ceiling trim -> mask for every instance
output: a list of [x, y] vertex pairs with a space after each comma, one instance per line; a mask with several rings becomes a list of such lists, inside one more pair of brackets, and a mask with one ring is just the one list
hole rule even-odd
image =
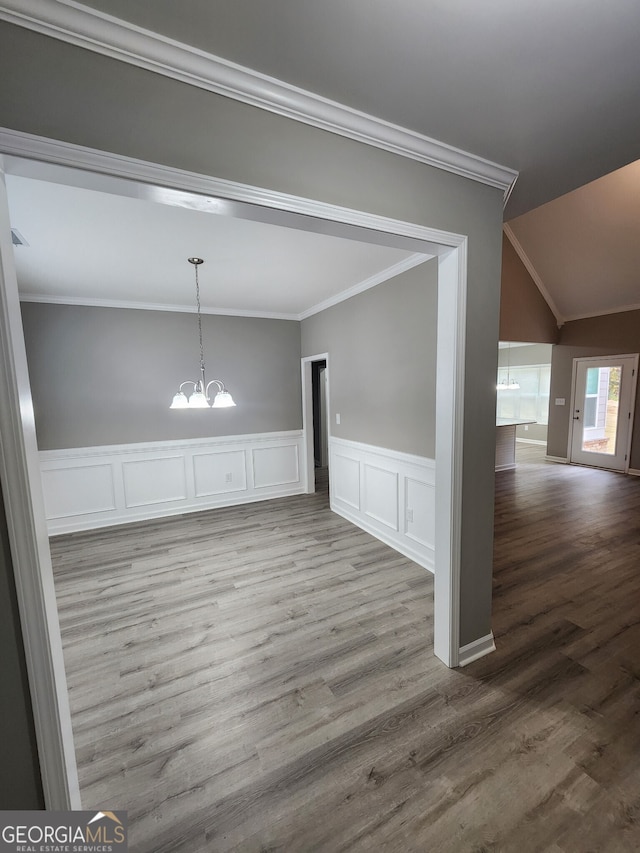
[[598, 317], [608, 315], [636, 311], [640, 311], [640, 303], [636, 303], [629, 305], [609, 309], [605, 309], [594, 312], [567, 316], [564, 318], [564, 322], [568, 322]]
[[[407, 258], [381, 271], [351, 287], [323, 301], [300, 313], [292, 313], [244, 310], [201, 306], [202, 315], [214, 315], [294, 321], [298, 322], [389, 280], [427, 261], [434, 256], [422, 253], [415, 253]], [[163, 303], [154, 303], [71, 296], [55, 296], [50, 294], [25, 292], [19, 294], [20, 302], [123, 309], [173, 312], [178, 313], [195, 313], [195, 308], [191, 306]]]
[[422, 253], [415, 253], [396, 264], [377, 273], [361, 282], [331, 297], [303, 312], [297, 316], [297, 320], [302, 320], [335, 305], [401, 274], [428, 260], [433, 257]]
[[503, 223], [503, 230], [520, 259], [555, 317], [558, 327], [562, 326], [566, 319], [560, 313], [553, 299], [519, 241], [508, 223]]
[[[19, 293], [20, 303], [39, 303], [78, 306], [139, 310], [158, 311], [195, 314], [197, 309], [193, 306], [159, 303], [131, 302], [124, 300], [114, 300], [95, 298], [55, 296], [39, 293]], [[244, 310], [240, 309], [209, 308], [201, 307], [201, 314], [206, 315], [214, 315], [233, 316], [253, 318], [298, 321], [301, 315], [273, 312]]]
[[5, 21], [200, 88], [393, 153], [482, 183], [502, 190], [505, 204], [518, 176], [517, 171], [446, 144], [247, 68], [69, 0], [5, 0], [0, 7], [0, 19]]

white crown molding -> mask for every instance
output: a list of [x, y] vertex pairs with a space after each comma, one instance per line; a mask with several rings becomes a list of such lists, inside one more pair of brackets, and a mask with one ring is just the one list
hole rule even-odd
[[573, 315], [569, 315], [564, 318], [564, 322], [568, 322], [585, 319], [589, 319], [602, 316], [640, 310], [640, 303], [636, 303], [634, 304], [588, 313]]
[[297, 319], [302, 320], [327, 309], [392, 278], [427, 261], [431, 256], [420, 253], [415, 253], [390, 267], [380, 271], [372, 276], [340, 293], [330, 297], [298, 315]]
[[520, 259], [555, 317], [558, 327], [562, 326], [566, 319], [560, 313], [554, 301], [532, 263], [508, 223], [503, 223], [503, 230]]
[[[194, 306], [155, 303], [133, 302], [122, 300], [114, 300], [68, 296], [52, 296], [47, 294], [33, 293], [20, 293], [20, 303], [37, 303], [92, 307], [114, 308], [119, 309], [156, 311], [179, 313], [195, 313]], [[299, 315], [282, 313], [253, 311], [237, 309], [209, 308], [202, 307], [200, 312], [204, 315], [216, 315], [252, 318], [296, 321], [300, 319]]]
[[0, 19], [5, 21], [200, 88], [375, 147], [430, 165], [502, 190], [505, 204], [518, 176], [518, 172], [459, 149], [252, 70], [69, 0], [6, 0], [0, 7]]
[[[407, 258], [379, 272], [359, 283], [298, 314], [211, 307], [201, 307], [202, 315], [215, 315], [278, 320], [300, 321], [340, 303], [356, 295], [387, 281], [416, 266], [429, 260], [432, 256], [419, 253], [415, 253]], [[34, 303], [139, 310], [160, 311], [178, 313], [194, 313], [194, 307], [174, 304], [153, 303], [58, 295], [25, 292], [20, 294], [20, 303]]]

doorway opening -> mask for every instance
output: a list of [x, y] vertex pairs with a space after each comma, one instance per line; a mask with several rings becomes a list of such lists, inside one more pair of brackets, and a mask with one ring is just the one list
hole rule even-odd
[[[7, 174], [41, 174], [48, 170], [59, 170], [60, 179], [98, 184], [104, 189], [115, 178], [119, 192], [130, 192], [133, 197], [161, 199], [165, 204], [204, 210], [215, 204], [231, 215], [288, 224], [293, 228], [337, 234], [374, 245], [397, 247], [438, 258], [438, 330], [437, 340], [436, 437], [436, 547], [434, 629], [434, 651], [449, 666], [457, 666], [460, 658], [460, 578], [462, 494], [462, 463], [467, 273], [466, 269], [467, 237], [461, 235], [274, 192], [260, 191], [258, 204], [254, 188], [163, 167], [161, 175], [153, 164], [112, 158], [108, 154], [20, 134], [20, 156], [5, 157]], [[8, 523], [17, 576], [17, 587], [46, 803], [51, 810], [81, 807], [72, 733], [40, 475], [40, 467], [11, 239], [5, 182], [0, 185], [0, 351], [7, 370], [0, 372], [0, 431], [3, 439], [0, 460], [0, 476], [6, 491]], [[0, 149], [12, 150], [13, 139], [3, 139]]]
[[321, 489], [329, 492], [329, 464], [330, 460], [329, 445], [330, 430], [329, 409], [329, 353], [323, 353], [301, 359], [302, 378], [303, 424], [305, 455], [305, 471], [306, 493], [312, 493]]
[[326, 359], [312, 363], [312, 391], [313, 413], [314, 459], [315, 481], [316, 491], [328, 489], [329, 475], [328, 432], [327, 407], [327, 370]]

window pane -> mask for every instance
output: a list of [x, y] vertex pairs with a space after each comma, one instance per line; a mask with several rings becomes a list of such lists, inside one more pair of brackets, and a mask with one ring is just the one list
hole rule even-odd
[[[541, 424], [548, 424], [548, 418], [550, 379], [550, 365], [534, 365], [530, 366], [516, 366], [509, 369], [508, 374], [509, 379], [518, 383], [519, 389], [499, 389], [497, 393], [497, 416], [501, 417], [528, 420], [533, 420]], [[502, 367], [499, 371], [498, 378], [506, 382], [507, 378], [507, 371]]]

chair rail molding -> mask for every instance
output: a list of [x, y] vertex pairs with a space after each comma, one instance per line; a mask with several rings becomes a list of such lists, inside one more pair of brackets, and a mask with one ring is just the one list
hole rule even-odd
[[500, 189], [506, 201], [518, 175], [517, 171], [336, 102], [104, 13], [68, 0], [4, 0], [0, 10], [0, 19], [31, 30], [171, 78], [345, 137], [421, 162]]

